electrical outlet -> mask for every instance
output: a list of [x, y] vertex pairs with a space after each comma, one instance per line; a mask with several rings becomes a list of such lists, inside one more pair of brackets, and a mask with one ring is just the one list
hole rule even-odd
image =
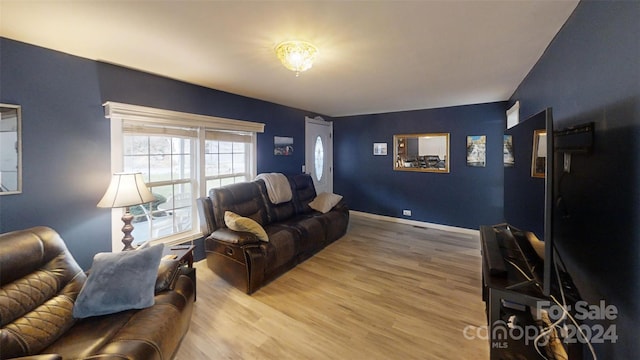
[[402, 210], [404, 211], [402, 212], [404, 216], [411, 216], [412, 214], [411, 210], [404, 209], [406, 210]]

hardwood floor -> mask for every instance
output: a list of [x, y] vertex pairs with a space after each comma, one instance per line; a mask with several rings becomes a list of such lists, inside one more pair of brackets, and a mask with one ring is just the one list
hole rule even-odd
[[464, 338], [463, 330], [468, 326], [481, 326], [485, 324], [484, 304], [481, 299], [481, 261], [478, 236], [416, 227], [352, 215], [347, 235], [250, 296], [230, 286], [206, 267], [206, 261], [196, 262], [198, 299], [195, 305], [191, 326], [175, 358], [180, 360], [199, 359], [489, 359], [488, 340]]

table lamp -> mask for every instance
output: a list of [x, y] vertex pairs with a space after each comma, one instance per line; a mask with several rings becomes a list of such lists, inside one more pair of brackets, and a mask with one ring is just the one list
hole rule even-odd
[[134, 238], [131, 234], [134, 228], [131, 224], [133, 217], [130, 213], [129, 208], [131, 206], [147, 203], [155, 200], [154, 196], [148, 189], [145, 184], [141, 173], [114, 173], [108, 188], [103, 197], [96, 206], [106, 208], [125, 208], [125, 212], [122, 218], [124, 225], [122, 229], [124, 236], [122, 240], [124, 246], [123, 250], [133, 250], [132, 243]]

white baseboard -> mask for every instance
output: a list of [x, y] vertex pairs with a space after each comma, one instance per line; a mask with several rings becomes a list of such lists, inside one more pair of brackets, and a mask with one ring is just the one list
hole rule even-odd
[[363, 217], [371, 219], [391, 222], [404, 224], [421, 227], [437, 229], [438, 230], [448, 231], [466, 234], [471, 235], [479, 235], [479, 230], [470, 229], [458, 227], [439, 224], [431, 223], [408, 219], [398, 218], [363, 212], [352, 210], [350, 210], [350, 215]]

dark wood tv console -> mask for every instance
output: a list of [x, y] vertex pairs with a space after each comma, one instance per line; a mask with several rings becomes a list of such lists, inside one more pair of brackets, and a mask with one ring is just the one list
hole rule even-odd
[[[535, 252], [522, 232], [512, 229], [506, 224], [480, 227], [482, 256], [483, 288], [482, 295], [486, 305], [487, 321], [487, 335], [490, 347], [490, 360], [507, 359], [542, 359], [533, 342], [544, 326], [540, 310], [552, 301], [543, 294], [541, 282], [543, 267], [543, 260], [536, 257]], [[546, 358], [553, 359], [552, 347], [539, 346], [539, 350]], [[581, 349], [578, 347], [570, 349], [569, 359], [582, 358]]]

